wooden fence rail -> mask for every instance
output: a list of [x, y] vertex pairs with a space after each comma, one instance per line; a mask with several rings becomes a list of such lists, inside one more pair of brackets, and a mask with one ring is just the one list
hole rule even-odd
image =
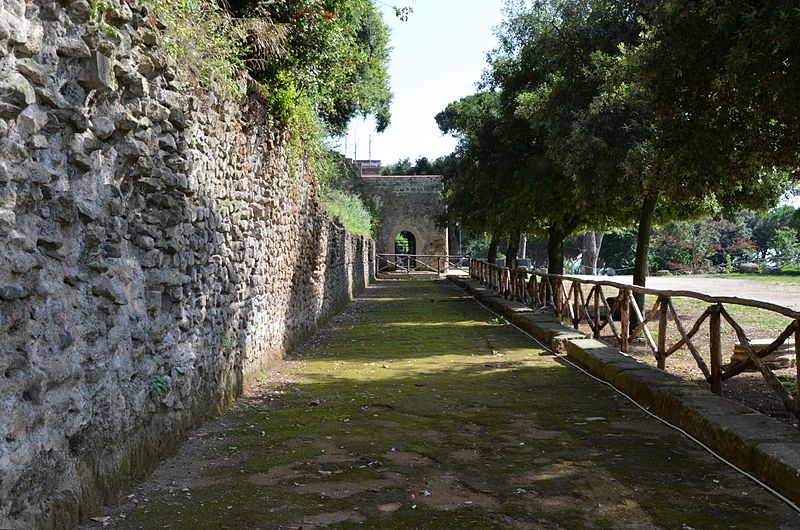
[[375, 265], [376, 271], [381, 272], [398, 270], [409, 272], [412, 270], [434, 272], [440, 273], [452, 269], [467, 268], [463, 263], [469, 259], [465, 256], [443, 255], [394, 254], [383, 254], [375, 254]]
[[[795, 379], [797, 394], [793, 396], [763, 359], [793, 338], [796, 360], [800, 360], [800, 312], [772, 303], [735, 297], [715, 297], [691, 291], [658, 290], [608, 281], [591, 280], [559, 275], [529, 272], [523, 269], [514, 270], [471, 258], [469, 265], [470, 275], [507, 298], [522, 302], [536, 309], [551, 308], [562, 322], [567, 322], [577, 330], [582, 323], [587, 324], [595, 338], [600, 338], [602, 330], [608, 327], [618, 342], [622, 352], [628, 352], [631, 340], [641, 336], [652, 353], [659, 368], [666, 369], [666, 361], [670, 356], [684, 347], [689, 351], [714, 393], [721, 394], [724, 382], [752, 367], [757, 369], [768, 385], [793, 415], [800, 419], [800, 364], [796, 363]], [[774, 312], [791, 320], [787, 327], [767, 346], [756, 351], [742, 326], [733, 318], [728, 310], [729, 306], [741, 306]], [[747, 354], [746, 359], [725, 367], [722, 360], [721, 329], [723, 321], [730, 326]], [[687, 328], [676, 310], [673, 299], [678, 297], [698, 300], [709, 305], [704, 312]], [[708, 362], [693, 340], [707, 320], [709, 333]], [[653, 296], [655, 300], [650, 308], [639, 306], [635, 294]], [[680, 339], [668, 348], [667, 341], [670, 323]], [[650, 325], [658, 326], [654, 337]], [[616, 295], [609, 298], [606, 291]]]

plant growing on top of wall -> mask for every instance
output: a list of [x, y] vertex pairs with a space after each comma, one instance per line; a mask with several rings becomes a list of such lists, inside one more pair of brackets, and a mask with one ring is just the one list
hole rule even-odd
[[[240, 97], [249, 89], [260, 92], [282, 130], [290, 162], [289, 195], [292, 199], [306, 182], [319, 187], [327, 213], [342, 220], [348, 230], [363, 234], [370, 233], [372, 222], [369, 211], [350, 189], [334, 194], [331, 184], [337, 171], [336, 161], [326, 141], [329, 135], [343, 133], [352, 117], [374, 115], [378, 132], [386, 128], [390, 119], [389, 107], [392, 99], [387, 70], [389, 54], [387, 28], [378, 9], [370, 0], [207, 0], [148, 0], [151, 14], [150, 24], [161, 43], [187, 71], [181, 82], [206, 86], [228, 97]], [[412, 10], [398, 7], [395, 12], [400, 19], [405, 20]]]

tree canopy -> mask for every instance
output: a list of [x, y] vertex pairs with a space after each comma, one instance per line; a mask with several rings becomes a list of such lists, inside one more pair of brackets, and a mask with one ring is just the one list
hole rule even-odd
[[[239, 16], [264, 19], [288, 27], [288, 40], [283, 53], [270, 55], [261, 60], [252, 60], [247, 63], [253, 76], [258, 80], [266, 82], [278, 95], [277, 99], [290, 99], [283, 105], [292, 105], [292, 99], [306, 98], [333, 134], [345, 131], [349, 121], [357, 115], [375, 115], [377, 131], [382, 131], [389, 125], [392, 96], [387, 70], [389, 54], [389, 31], [377, 8], [368, 0], [229, 0], [230, 8]], [[250, 40], [257, 43], [257, 34]]]
[[[472, 215], [470, 223], [511, 233], [523, 217], [527, 229], [547, 231], [552, 239], [562, 239], [578, 228], [638, 227], [635, 282], [644, 285], [652, 223], [722, 212], [742, 207], [761, 208], [771, 207], [798, 176], [800, 145], [800, 74], [796, 60], [800, 11], [787, 0], [753, 6], [742, 0], [515, 0], [507, 2], [505, 20], [498, 30], [500, 45], [490, 56], [484, 80], [485, 91], [473, 97], [495, 101], [493, 107], [472, 106], [472, 119], [454, 128], [436, 116], [443, 131], [457, 130], [460, 141], [454, 157], [477, 153], [480, 164], [455, 166], [461, 176], [449, 178], [448, 203], [454, 214]], [[471, 193], [503, 204], [465, 208]], [[550, 271], [560, 273], [562, 263], [554, 241], [551, 245]], [[493, 134], [465, 134], [486, 121], [491, 121]], [[447, 107], [465, 108], [471, 96]], [[491, 189], [502, 189], [500, 196], [487, 193]], [[513, 214], [498, 217], [497, 210]]]

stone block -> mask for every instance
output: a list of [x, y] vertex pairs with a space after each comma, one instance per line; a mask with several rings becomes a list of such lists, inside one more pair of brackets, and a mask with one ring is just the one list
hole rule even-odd
[[36, 100], [34, 89], [28, 81], [21, 75], [15, 72], [9, 72], [2, 76], [2, 68], [0, 68], [0, 118], [8, 119], [12, 119], [19, 115], [27, 106], [33, 104]]
[[760, 272], [758, 263], [744, 262], [746, 263], [741, 263], [737, 265], [737, 271], [741, 273], [756, 274]]
[[103, 90], [110, 91], [115, 89], [115, 79], [113, 67], [114, 61], [102, 53], [96, 50], [91, 52], [90, 57], [87, 58], [85, 65], [78, 79], [79, 83], [85, 88], [89, 90]]

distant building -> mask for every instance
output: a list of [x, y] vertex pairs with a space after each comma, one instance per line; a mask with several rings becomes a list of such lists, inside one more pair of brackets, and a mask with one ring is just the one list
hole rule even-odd
[[360, 170], [362, 176], [375, 176], [380, 175], [382, 167], [381, 160], [356, 160], [355, 163]]

